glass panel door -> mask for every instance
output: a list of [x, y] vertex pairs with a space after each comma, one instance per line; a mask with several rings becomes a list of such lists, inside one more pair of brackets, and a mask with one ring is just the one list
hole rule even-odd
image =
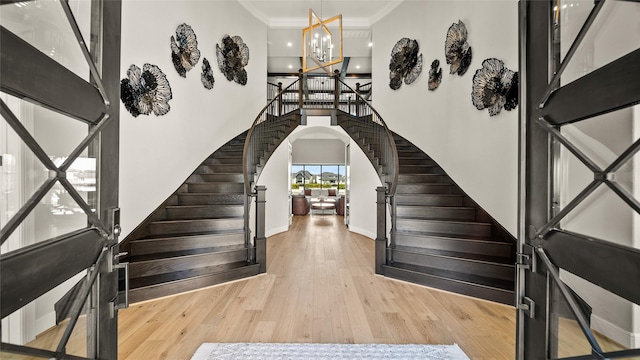
[[640, 288], [637, 280], [640, 276], [640, 165], [638, 157], [640, 150], [640, 48], [640, 2], [631, 1], [598, 0], [594, 1], [556, 0], [548, 2], [520, 1], [521, 64], [526, 86], [522, 91], [524, 103], [521, 113], [521, 204], [518, 275], [518, 359], [569, 358], [575, 359], [640, 358], [640, 323], [636, 320], [640, 311]]
[[[28, 0], [17, 2], [3, 2], [0, 6], [0, 32], [2, 47], [0, 62], [0, 252], [2, 332], [1, 356], [57, 358], [69, 355], [84, 358], [117, 358], [117, 317], [118, 225], [117, 196], [120, 29], [120, 1]], [[102, 42], [106, 35], [108, 45]]]

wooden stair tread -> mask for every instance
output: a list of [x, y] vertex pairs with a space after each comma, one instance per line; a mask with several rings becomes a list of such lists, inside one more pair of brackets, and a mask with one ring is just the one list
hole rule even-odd
[[159, 261], [177, 258], [211, 254], [214, 253], [220, 253], [245, 249], [244, 245], [227, 245], [223, 246], [219, 246], [215, 247], [193, 249], [180, 251], [166, 252], [142, 255], [135, 255], [128, 257], [126, 261], [140, 263]]
[[467, 261], [490, 264], [497, 264], [512, 268], [515, 268], [515, 264], [511, 258], [502, 257], [461, 252], [446, 250], [442, 250], [396, 245], [395, 251], [400, 251], [441, 257], [448, 258], [461, 259]]
[[168, 285], [188, 279], [210, 275], [211, 274], [227, 272], [254, 265], [249, 265], [244, 261], [215, 266], [214, 269], [208, 268], [199, 268], [175, 272], [130, 279], [130, 288], [133, 290], [141, 290], [146, 287], [161, 285]]
[[458, 241], [462, 240], [467, 241], [471, 241], [479, 243], [489, 243], [502, 244], [510, 246], [515, 245], [503, 241], [497, 240], [492, 239], [494, 238], [478, 237], [461, 235], [451, 234], [432, 232], [425, 232], [403, 231], [398, 230], [394, 233], [401, 235], [423, 237], [436, 238], [444, 240], [453, 240]]
[[396, 233], [401, 235], [414, 236], [436, 237], [438, 238], [460, 240], [475, 240], [491, 242], [495, 242], [499, 243], [501, 241], [492, 241], [492, 237], [482, 236], [467, 235], [457, 234], [441, 233], [433, 231], [414, 231], [396, 230]]
[[433, 268], [408, 264], [398, 263], [396, 262], [391, 265], [386, 265], [390, 267], [395, 267], [408, 270], [426, 274], [475, 286], [480, 286], [513, 292], [514, 281], [501, 280], [487, 277], [453, 271]]

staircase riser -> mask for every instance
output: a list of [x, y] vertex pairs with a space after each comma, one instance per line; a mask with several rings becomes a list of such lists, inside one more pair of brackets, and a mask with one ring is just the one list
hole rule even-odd
[[400, 166], [411, 165], [431, 165], [435, 166], [436, 165], [434, 161], [430, 159], [422, 158], [400, 158], [399, 160]]
[[141, 262], [129, 263], [129, 273], [131, 279], [142, 277], [187, 270], [191, 269], [202, 268], [241, 261], [246, 259], [247, 251], [244, 249], [228, 252], [203, 254], [172, 258]]
[[200, 276], [196, 278], [187, 278], [182, 280], [140, 288], [130, 290], [129, 299], [131, 303], [171, 295], [202, 288], [235, 280], [257, 275], [259, 271], [257, 264], [219, 273], [216, 273], [205, 276]]
[[150, 239], [140, 240], [135, 240], [131, 242], [131, 255], [139, 255], [156, 254], [168, 252], [175, 252], [189, 250], [215, 247], [234, 246], [244, 246], [244, 233], [234, 233], [230, 234], [202, 235], [179, 237]]
[[242, 230], [244, 225], [244, 220], [240, 218], [241, 219], [211, 219], [174, 222], [159, 222], [150, 224], [150, 234], [155, 235], [192, 233], [237, 230]]
[[243, 193], [244, 189], [244, 183], [226, 183], [220, 182], [218, 183], [204, 183], [188, 184], [188, 191], [192, 193]]
[[439, 195], [437, 194], [420, 196], [413, 194], [409, 194], [405, 195], [396, 195], [395, 200], [397, 205], [409, 205], [442, 206], [463, 206], [463, 197], [455, 195], [445, 195], [447, 194]]
[[242, 172], [237, 174], [204, 174], [196, 175], [188, 182], [234, 182], [243, 183], [244, 179]]
[[222, 150], [218, 152], [217, 151], [217, 155], [224, 157], [242, 157], [243, 155], [243, 151], [241, 150]]
[[466, 209], [444, 208], [436, 208], [424, 206], [402, 206], [398, 205], [396, 215], [400, 217], [407, 217], [423, 219], [430, 219], [435, 220], [439, 219], [448, 220], [461, 220], [472, 221], [475, 217], [475, 209], [471, 208]]
[[393, 278], [423, 285], [457, 293], [493, 301], [514, 306], [514, 292], [500, 289], [495, 289], [461, 283], [452, 280], [435, 277], [426, 274], [422, 274], [411, 272], [407, 272], [402, 269], [395, 268], [390, 266], [383, 266], [384, 275]]
[[442, 257], [425, 254], [420, 254], [401, 251], [393, 251], [393, 260], [396, 262], [421, 266], [426, 266], [443, 270], [456, 271], [456, 272], [476, 275], [509, 281], [515, 279], [515, 271], [513, 266], [508, 266], [500, 264], [483, 263], [479, 262], [467, 261], [463, 259]]
[[208, 165], [230, 164], [234, 164], [241, 165], [244, 158], [240, 157], [223, 157], [217, 158], [213, 157], [215, 158], [210, 158], [206, 160], [203, 164]]
[[427, 166], [417, 165], [407, 165], [405, 166], [400, 166], [399, 171], [400, 174], [441, 174], [442, 170], [436, 166], [425, 165]]
[[511, 258], [512, 248], [509, 244], [497, 242], [483, 242], [471, 240], [448, 238], [420, 236], [399, 233], [395, 235], [395, 242], [398, 246], [417, 247], [428, 249], [460, 252], [473, 254], [493, 256], [507, 258]]
[[243, 173], [242, 165], [222, 165], [203, 165], [198, 168], [200, 174], [225, 173]]
[[166, 209], [166, 216], [168, 220], [198, 219], [217, 218], [240, 217], [244, 215], [244, 205], [216, 205], [218, 206], [199, 207], [195, 208], [191, 207], [172, 207]]
[[423, 183], [421, 184], [398, 184], [397, 189], [397, 194], [452, 194], [453, 190], [452, 186], [447, 184], [427, 184]]
[[445, 175], [437, 174], [404, 174], [400, 173], [398, 179], [398, 184], [435, 183], [443, 183], [446, 179]]
[[215, 205], [238, 204], [244, 204], [244, 194], [230, 194], [208, 195], [201, 195], [183, 194], [185, 195], [180, 194], [178, 200], [179, 205]]
[[404, 219], [397, 219], [397, 231], [420, 232], [429, 232], [433, 233], [454, 235], [469, 236], [487, 238], [491, 237], [491, 225], [487, 224], [455, 222], [420, 220]]

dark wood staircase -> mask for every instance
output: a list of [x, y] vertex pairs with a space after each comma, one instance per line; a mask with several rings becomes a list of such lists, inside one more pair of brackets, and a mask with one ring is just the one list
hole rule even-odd
[[[384, 275], [390, 277], [458, 293], [512, 305], [514, 304], [515, 258], [515, 238], [458, 187], [438, 164], [417, 147], [397, 134], [393, 134], [398, 154], [399, 170], [397, 190], [395, 197], [395, 226], [392, 232], [391, 261], [383, 266]], [[378, 147], [372, 134], [377, 130], [363, 124], [368, 123], [348, 114], [340, 114], [338, 122], [362, 149], [380, 175], [389, 170], [380, 160]]]
[[[120, 250], [129, 254], [120, 261], [129, 262], [130, 302], [136, 302], [205, 287], [258, 274], [260, 265], [248, 263], [248, 249], [245, 243], [245, 190], [243, 170], [243, 149], [247, 131], [228, 142], [201, 163], [180, 187], [121, 243]], [[264, 165], [275, 149], [299, 123], [299, 119], [282, 117], [270, 130], [271, 140], [265, 143], [260, 156], [260, 164]]]

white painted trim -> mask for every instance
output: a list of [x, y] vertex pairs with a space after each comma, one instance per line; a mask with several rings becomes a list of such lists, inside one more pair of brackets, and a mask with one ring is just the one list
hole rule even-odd
[[267, 237], [267, 238], [280, 233], [285, 232], [289, 230], [289, 228], [286, 224], [285, 226], [282, 226], [271, 229], [265, 231], [265, 237]]
[[386, 16], [390, 13], [398, 6], [404, 1], [402, 0], [390, 0], [386, 6], [377, 13], [372, 16], [369, 20], [370, 25], [372, 25]]
[[375, 240], [376, 236], [376, 234], [364, 229], [356, 227], [350, 226], [349, 227], [349, 231], [352, 232], [362, 235], [369, 238], [373, 240]]
[[591, 317], [591, 328], [594, 330], [627, 348], [636, 348], [640, 346], [640, 333], [632, 333], [596, 315], [592, 314]]
[[238, 3], [247, 11], [255, 17], [266, 25], [269, 26], [269, 17], [265, 14], [258, 10], [247, 1], [245, 0], [238, 0]]

